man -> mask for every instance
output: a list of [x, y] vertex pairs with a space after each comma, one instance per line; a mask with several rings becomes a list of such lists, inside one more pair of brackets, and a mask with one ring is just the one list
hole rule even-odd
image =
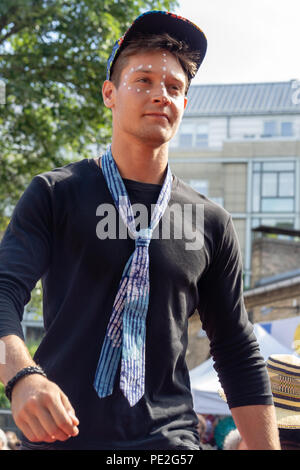
[[[211, 343], [211, 350], [238, 427], [250, 448], [278, 449], [278, 440], [267, 373], [243, 305], [240, 254], [230, 214], [193, 190], [172, 174], [168, 165], [168, 144], [179, 126], [187, 101], [186, 95], [190, 81], [200, 66], [206, 52], [206, 39], [201, 30], [190, 22], [170, 13], [154, 11], [141, 15], [114, 48], [108, 64], [107, 77], [102, 90], [104, 104], [112, 111], [113, 133], [111, 147], [98, 159], [83, 160], [35, 177], [18, 203], [0, 248], [0, 336], [6, 347], [6, 364], [1, 367], [0, 379], [5, 383], [16, 423], [24, 434], [23, 449], [199, 449], [196, 414], [193, 410], [188, 371], [185, 360], [188, 319], [197, 307]], [[44, 317], [46, 333], [33, 362], [24, 346], [20, 321], [31, 290], [40, 277], [43, 282]], [[138, 206], [146, 217], [140, 217], [132, 210]]]

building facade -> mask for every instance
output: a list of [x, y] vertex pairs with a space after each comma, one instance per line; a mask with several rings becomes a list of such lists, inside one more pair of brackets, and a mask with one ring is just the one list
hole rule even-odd
[[300, 82], [294, 80], [289, 82], [211, 85], [199, 85], [191, 86], [188, 96], [188, 104], [180, 127], [176, 136], [170, 144], [170, 164], [173, 172], [197, 190], [222, 206], [231, 213], [240, 243], [243, 259], [245, 288], [251, 287], [252, 257], [252, 229], [260, 225], [293, 229], [300, 229]]

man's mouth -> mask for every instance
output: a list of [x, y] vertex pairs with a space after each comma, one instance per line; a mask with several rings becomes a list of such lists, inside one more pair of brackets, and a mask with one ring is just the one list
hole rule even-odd
[[167, 114], [163, 113], [148, 113], [144, 115], [147, 116], [159, 119], [163, 119], [169, 121], [169, 118]]

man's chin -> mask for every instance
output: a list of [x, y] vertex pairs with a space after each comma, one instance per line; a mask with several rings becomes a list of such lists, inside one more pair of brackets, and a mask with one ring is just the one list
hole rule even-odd
[[169, 143], [173, 136], [168, 132], [166, 132], [158, 130], [159, 131], [151, 132], [145, 132], [142, 137], [142, 141], [146, 144], [148, 144], [155, 147], [164, 145]]

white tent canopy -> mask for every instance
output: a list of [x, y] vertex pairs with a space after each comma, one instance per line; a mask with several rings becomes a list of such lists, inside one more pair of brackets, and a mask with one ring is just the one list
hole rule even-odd
[[299, 341], [298, 335], [300, 332], [298, 333], [300, 326], [300, 316], [298, 316], [281, 319], [271, 321], [267, 322], [261, 322], [260, 325], [263, 326], [266, 331], [274, 338], [282, 344], [290, 348], [295, 349], [295, 343], [297, 340]]
[[[219, 392], [221, 386], [216, 372], [213, 366], [213, 359], [211, 358], [190, 371], [191, 386], [194, 403], [194, 408], [197, 413], [220, 415], [229, 415], [231, 414], [227, 403], [220, 397]], [[268, 334], [266, 330], [258, 324], [254, 324], [254, 332], [260, 347], [261, 354], [266, 361], [271, 354], [293, 354], [292, 350], [278, 342], [275, 338]]]

